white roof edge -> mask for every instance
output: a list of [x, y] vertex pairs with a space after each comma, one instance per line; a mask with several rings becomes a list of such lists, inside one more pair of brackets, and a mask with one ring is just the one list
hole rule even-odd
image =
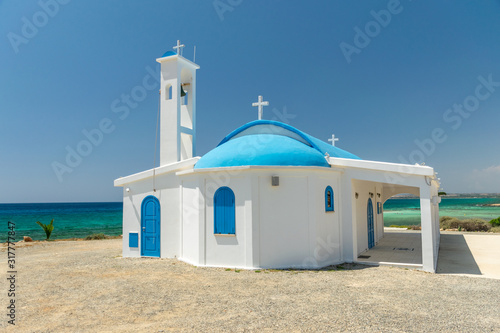
[[218, 167], [210, 168], [194, 169], [178, 171], [175, 175], [182, 176], [180, 175], [194, 174], [216, 172], [224, 172], [244, 170], [268, 170], [272, 169], [293, 170], [308, 170], [313, 169], [319, 171], [330, 171], [343, 172], [343, 169], [322, 167], [320, 166], [285, 166], [281, 165], [277, 166], [246, 165], [244, 166]]
[[165, 57], [161, 57], [156, 59], [157, 62], [160, 63], [175, 59], [178, 59], [186, 62], [197, 69], [201, 68], [200, 67], [200, 66], [193, 62], [177, 54], [175, 55], [170, 55]]
[[130, 183], [142, 180], [153, 177], [153, 171], [156, 176], [177, 171], [183, 169], [193, 167], [200, 158], [201, 157], [195, 157], [189, 159], [158, 167], [127, 176], [118, 178], [114, 182], [114, 187], [120, 187]]
[[382, 171], [399, 173], [416, 175], [425, 176], [434, 176], [434, 168], [427, 166], [404, 164], [384, 162], [350, 159], [344, 158], [330, 157], [329, 160], [330, 165], [338, 167], [347, 167], [367, 169], [378, 171]]

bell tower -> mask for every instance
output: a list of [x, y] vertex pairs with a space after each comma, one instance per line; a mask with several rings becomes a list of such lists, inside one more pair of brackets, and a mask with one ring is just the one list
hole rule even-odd
[[155, 60], [161, 64], [160, 121], [160, 166], [170, 164], [197, 156], [196, 155], [196, 70], [201, 67], [182, 56], [182, 49], [184, 46], [177, 40], [177, 45], [173, 48], [178, 52], [170, 51], [166, 52], [161, 58]]

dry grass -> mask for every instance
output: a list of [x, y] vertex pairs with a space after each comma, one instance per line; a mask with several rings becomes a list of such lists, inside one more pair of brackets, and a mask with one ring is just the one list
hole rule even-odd
[[500, 233], [500, 226], [496, 226], [498, 227], [492, 227], [490, 230], [490, 232], [496, 233]]
[[466, 219], [461, 220], [454, 217], [444, 216], [440, 218], [440, 228], [443, 230], [454, 230], [474, 232], [479, 231], [484, 232], [488, 232], [493, 227], [485, 220], [476, 218]]
[[86, 237], [85, 240], [97, 240], [110, 239], [111, 237], [106, 235], [103, 233], [96, 233], [98, 234], [93, 234]]

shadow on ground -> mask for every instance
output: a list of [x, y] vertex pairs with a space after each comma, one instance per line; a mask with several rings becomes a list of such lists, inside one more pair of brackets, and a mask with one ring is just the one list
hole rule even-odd
[[441, 234], [439, 254], [436, 273], [447, 274], [469, 274], [480, 275], [482, 274], [477, 264], [463, 235], [461, 234]]

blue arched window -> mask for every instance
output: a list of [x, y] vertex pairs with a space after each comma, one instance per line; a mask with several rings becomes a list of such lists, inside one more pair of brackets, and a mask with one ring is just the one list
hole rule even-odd
[[327, 186], [325, 190], [325, 211], [334, 211], [334, 193], [331, 187], [332, 186]]
[[214, 234], [235, 234], [235, 197], [233, 191], [228, 187], [220, 187], [216, 192], [214, 196]]

